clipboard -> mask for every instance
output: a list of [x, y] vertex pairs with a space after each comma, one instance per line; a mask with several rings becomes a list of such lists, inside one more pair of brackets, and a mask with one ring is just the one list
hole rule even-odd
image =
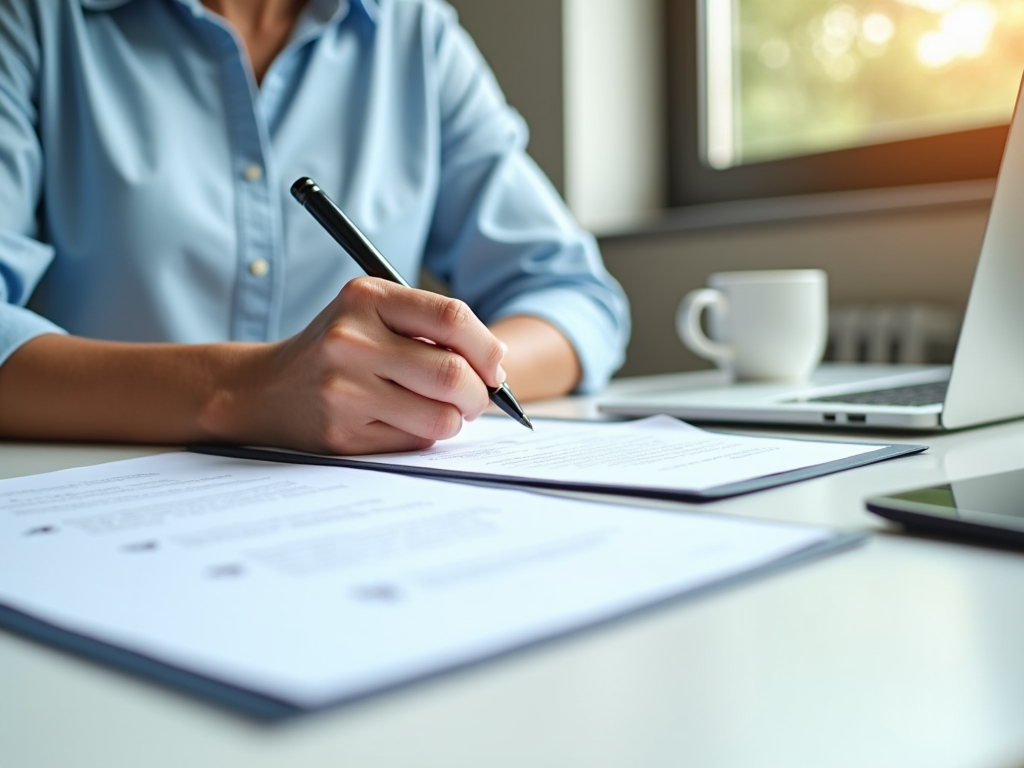
[[[440, 467], [426, 467], [349, 457], [309, 453], [272, 448], [221, 444], [194, 444], [187, 447], [191, 451], [204, 454], [279, 462], [354, 468], [451, 481], [498, 486], [569, 492], [600, 493], [618, 496], [656, 499], [692, 503], [705, 503], [794, 483], [925, 451], [929, 446], [917, 444], [876, 444], [873, 450], [840, 459], [723, 484], [699, 490], [684, 488], [655, 488], [612, 481], [600, 483], [565, 480], [540, 479], [508, 472], [476, 472]], [[809, 442], [839, 445], [863, 445], [848, 441], [825, 441], [785, 437], [786, 442]], [[569, 420], [551, 419], [534, 419], [538, 426], [546, 421], [564, 423]]]
[[200, 674], [117, 645], [57, 626], [0, 603], [0, 628], [112, 669], [198, 699], [251, 720], [270, 724], [292, 720], [301, 715], [328, 710], [362, 701], [550, 643], [574, 637], [673, 605], [699, 598], [860, 546], [870, 537], [865, 533], [838, 533], [828, 540], [758, 567], [605, 618], [517, 645], [506, 650], [470, 660], [439, 666], [428, 674], [409, 677], [394, 685], [384, 686], [359, 695], [340, 698], [321, 706], [306, 708]]

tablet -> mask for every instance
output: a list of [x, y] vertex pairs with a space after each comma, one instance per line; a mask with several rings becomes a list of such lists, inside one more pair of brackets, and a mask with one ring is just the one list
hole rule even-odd
[[1024, 469], [1015, 471], [954, 481], [944, 484], [866, 499], [868, 510], [883, 517], [899, 522], [910, 528], [949, 536], [964, 537], [1024, 548]]

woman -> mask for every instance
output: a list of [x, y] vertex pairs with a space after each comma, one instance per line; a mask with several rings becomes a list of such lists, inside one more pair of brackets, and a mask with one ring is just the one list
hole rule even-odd
[[[548, 183], [524, 153], [525, 129], [447, 5], [428, 0], [0, 0], [0, 293], [0, 435], [9, 437], [164, 442], [216, 441], [270, 444], [344, 454], [415, 449], [452, 435], [488, 405], [486, 389], [506, 379], [521, 400], [596, 389], [619, 364], [629, 327], [622, 291], [603, 269], [593, 239], [576, 227]], [[445, 282], [460, 301], [367, 278], [287, 193], [292, 180], [311, 175], [407, 279], [415, 278], [422, 266]]]

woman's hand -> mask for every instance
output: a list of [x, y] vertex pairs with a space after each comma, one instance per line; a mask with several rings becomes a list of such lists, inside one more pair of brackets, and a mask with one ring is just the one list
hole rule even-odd
[[302, 332], [256, 355], [244, 380], [212, 401], [206, 417], [211, 430], [248, 438], [244, 440], [332, 453], [366, 453], [418, 449], [459, 433], [463, 419], [475, 419], [489, 404], [487, 388], [504, 382], [502, 345], [461, 301], [363, 276], [348, 283], [334, 301]]

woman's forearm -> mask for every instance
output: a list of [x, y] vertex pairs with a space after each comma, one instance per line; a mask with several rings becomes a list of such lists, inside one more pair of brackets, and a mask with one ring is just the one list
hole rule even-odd
[[243, 381], [244, 371], [270, 345], [242, 344], [180, 345], [119, 343], [56, 335], [43, 335], [24, 344], [0, 368], [0, 436], [9, 438], [120, 441], [182, 444], [188, 442], [232, 439], [230, 420], [226, 417]]

